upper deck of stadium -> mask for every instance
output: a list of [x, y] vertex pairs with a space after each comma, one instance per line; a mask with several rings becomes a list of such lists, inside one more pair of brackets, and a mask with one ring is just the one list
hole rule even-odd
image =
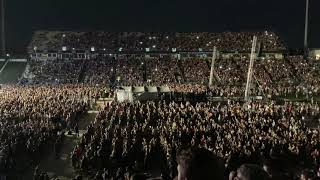
[[91, 32], [52, 31], [36, 31], [28, 47], [29, 52], [35, 50], [43, 51], [48, 50], [62, 50], [62, 46], [67, 50], [90, 50], [93, 48], [97, 51], [144, 51], [147, 49], [152, 52], [167, 51], [172, 51], [173, 48], [177, 51], [212, 51], [214, 45], [221, 51], [234, 52], [249, 52], [252, 45], [252, 37], [257, 35], [261, 48], [266, 52], [278, 52], [287, 50], [287, 46], [278, 34], [270, 31], [250, 32], [221, 32], [217, 33], [205, 32], [193, 32], [191, 33], [183, 32], [105, 32], [101, 31]]

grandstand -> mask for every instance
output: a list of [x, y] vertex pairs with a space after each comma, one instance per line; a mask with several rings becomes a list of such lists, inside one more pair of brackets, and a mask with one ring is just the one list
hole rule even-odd
[[287, 49], [286, 45], [276, 33], [268, 31], [256, 32], [231, 32], [211, 33], [207, 32], [189, 33], [180, 33], [134, 32], [122, 32], [118, 33], [102, 32], [81, 32], [59, 31], [37, 31], [34, 34], [31, 42], [28, 47], [29, 52], [48, 50], [53, 50], [60, 51], [64, 47], [71, 51], [74, 50], [91, 50], [92, 46], [97, 51], [105, 51], [112, 52], [120, 50], [123, 51], [143, 51], [148, 48], [152, 51], [171, 51], [173, 47], [180, 51], [210, 51], [215, 46], [222, 51], [228, 51], [233, 52], [237, 51], [242, 52], [249, 52], [251, 48], [251, 41], [253, 36], [255, 35], [260, 39], [261, 47], [266, 51], [274, 52], [279, 51], [283, 51]]
[[[244, 167], [256, 168], [268, 177], [279, 177], [279, 179], [295, 179], [306, 171], [318, 172], [320, 158], [319, 154], [320, 136], [319, 126], [320, 112], [320, 62], [312, 58], [307, 61], [301, 56], [288, 56], [286, 45], [276, 33], [268, 31], [254, 32], [223, 32], [219, 33], [199, 32], [194, 33], [124, 32], [115, 33], [103, 32], [36, 31], [29, 46], [30, 59], [26, 60], [11, 59], [0, 61], [0, 84], [7, 84], [0, 95], [0, 134], [4, 161], [0, 161], [0, 171], [10, 179], [16, 180], [21, 179], [44, 178], [105, 180], [110, 179], [126, 179], [142, 175], [142, 179], [153, 178], [172, 180], [177, 176], [177, 164], [181, 165], [183, 158], [189, 158], [190, 153], [187, 147], [206, 149], [209, 156], [224, 161], [224, 168], [217, 173], [228, 179], [228, 175]], [[257, 36], [260, 53], [254, 56], [253, 72], [249, 100], [244, 101], [252, 40], [253, 35]], [[211, 65], [215, 73], [214, 82], [209, 86], [209, 78]], [[212, 51], [214, 45], [219, 51], [214, 59]], [[262, 169], [261, 164], [270, 168]]]

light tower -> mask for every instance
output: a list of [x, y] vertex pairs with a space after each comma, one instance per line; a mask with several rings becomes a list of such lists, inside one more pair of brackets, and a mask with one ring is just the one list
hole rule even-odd
[[245, 100], [247, 103], [250, 99], [251, 89], [251, 84], [253, 73], [253, 69], [254, 61], [256, 57], [256, 51], [257, 41], [257, 37], [255, 36], [254, 35], [253, 39], [251, 52], [249, 68], [248, 67], [247, 79], [245, 93]]
[[4, 57], [6, 56], [6, 48], [5, 33], [5, 3], [4, 1], [6, 0], [1, 0], [1, 52]]
[[214, 46], [212, 58], [211, 67], [210, 75], [209, 82], [209, 87], [212, 86], [213, 82], [214, 68], [215, 61], [216, 59], [216, 55], [217, 51], [216, 46]]
[[309, 20], [309, 0], [306, 0], [305, 13], [305, 25], [304, 40], [304, 57], [307, 58], [308, 56], [308, 34], [309, 28], [308, 30]]

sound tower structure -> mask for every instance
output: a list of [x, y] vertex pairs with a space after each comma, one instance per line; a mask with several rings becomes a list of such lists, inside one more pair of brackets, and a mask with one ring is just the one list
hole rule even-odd
[[307, 59], [308, 57], [308, 36], [309, 28], [308, 30], [309, 26], [308, 28], [309, 22], [309, 0], [306, 0], [305, 15], [305, 23], [304, 38], [304, 58]]
[[216, 56], [217, 52], [217, 50], [216, 46], [214, 46], [212, 58], [211, 67], [210, 75], [209, 82], [209, 87], [212, 86], [213, 82], [214, 68], [214, 66], [217, 54]]
[[6, 48], [5, 33], [5, 3], [4, 1], [6, 0], [1, 0], [1, 52], [3, 57], [6, 57]]
[[253, 38], [251, 53], [250, 57], [250, 61], [247, 75], [247, 79], [245, 93], [245, 102], [248, 102], [250, 100], [252, 79], [253, 73], [253, 69], [254, 61], [256, 57], [257, 53], [256, 55], [257, 42], [257, 38], [255, 35]]

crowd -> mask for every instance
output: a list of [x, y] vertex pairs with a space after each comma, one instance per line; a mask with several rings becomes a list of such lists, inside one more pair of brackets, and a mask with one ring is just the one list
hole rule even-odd
[[[82, 83], [93, 85], [102, 84], [106, 85], [135, 86], [159, 86], [166, 85], [170, 86], [172, 91], [180, 93], [184, 93], [205, 94], [211, 96], [221, 96], [226, 97], [243, 96], [245, 90], [249, 61], [249, 57], [236, 55], [230, 59], [220, 58], [216, 59], [214, 66], [213, 86], [207, 87], [210, 71], [210, 60], [201, 58], [185, 58], [179, 59], [168, 56], [145, 58], [146, 57], [122, 56], [114, 57], [107, 55], [102, 55], [94, 58], [83, 60], [72, 60], [65, 61], [61, 60], [45, 61], [30, 61], [28, 67], [28, 82], [32, 84], [40, 84], [53, 83], [57, 84]], [[307, 61], [300, 56], [289, 56], [282, 59], [277, 59], [273, 57], [265, 58], [258, 58], [254, 63], [254, 67], [251, 91], [253, 95], [260, 95], [271, 98], [276, 97], [313, 98], [320, 95], [319, 87], [320, 73], [319, 75], [320, 64], [318, 61], [311, 59]]]
[[106, 32], [82, 32], [84, 33], [79, 33], [75, 34], [75, 33], [68, 34], [64, 33], [56, 35], [56, 36], [62, 40], [62, 45], [70, 48], [81, 49], [91, 49], [91, 47], [100, 48], [106, 50], [110, 50], [114, 48], [118, 43], [118, 33]]
[[[306, 126], [306, 122], [320, 122], [320, 105], [312, 99], [320, 95], [320, 63], [314, 59], [304, 60], [302, 56], [286, 56], [282, 59], [274, 57], [260, 57], [255, 60], [251, 90], [252, 95], [267, 97], [269, 101], [242, 103], [231, 99], [244, 95], [250, 56], [236, 53], [231, 57], [226, 54], [217, 58], [214, 65], [214, 84], [208, 88], [211, 58], [199, 57], [181, 57], [177, 55], [160, 55], [156, 57], [150, 53], [145, 56], [117, 54], [108, 54], [109, 52], [146, 51], [210, 51], [216, 46], [220, 51], [237, 52], [250, 52], [253, 35], [258, 36], [260, 48], [265, 52], [286, 50], [286, 46], [275, 32], [263, 32], [180, 33], [124, 32], [120, 33], [98, 32], [56, 32], [52, 39], [46, 40], [46, 49], [60, 49], [64, 46], [69, 49], [106, 52], [89, 59], [77, 60], [30, 61], [28, 69], [31, 84], [43, 84], [40, 86], [34, 85], [7, 87], [0, 95], [0, 137], [1, 141], [0, 158], [0, 169], [4, 171], [16, 169], [20, 163], [36, 159], [45, 144], [56, 144], [61, 142], [63, 131], [76, 127], [78, 116], [94, 103], [100, 93], [104, 96], [113, 96], [112, 88], [116, 86], [157, 86], [168, 85], [177, 98], [182, 94], [184, 98], [167, 101], [108, 103], [102, 108], [74, 148], [71, 155], [72, 166], [80, 174], [94, 180], [120, 179], [144, 179], [153, 175], [158, 175], [165, 179], [191, 180], [204, 179], [227, 179], [231, 180], [268, 179], [320, 179], [320, 130]], [[284, 102], [281, 106], [272, 101], [274, 97], [298, 98], [303, 97], [312, 98], [311, 102]], [[225, 102], [211, 102], [202, 97], [225, 97]], [[35, 37], [30, 47], [43, 47]], [[47, 174], [36, 171], [36, 176], [47, 180]], [[104, 89], [100, 89], [98, 85], [104, 85]]]
[[94, 100], [98, 95], [98, 88], [81, 85], [65, 85], [61, 86], [49, 85], [42, 85], [40, 86], [16, 86], [2, 87], [0, 95], [0, 136], [1, 142], [0, 151], [1, 155], [0, 164], [0, 168], [1, 174], [6, 174], [18, 172], [27, 167], [33, 164], [40, 158], [42, 153], [49, 147], [59, 143], [63, 135], [64, 130], [73, 128], [77, 123], [77, 117], [83, 112], [90, 107]]
[[[228, 59], [220, 58], [216, 59], [214, 66], [213, 81], [214, 86], [207, 88], [209, 78], [211, 62], [207, 59], [199, 58], [192, 58], [178, 59], [168, 56], [147, 58], [143, 57], [125, 56], [114, 57], [107, 55], [102, 55], [95, 58], [84, 60], [72, 60], [64, 61], [60, 60], [46, 61], [30, 61], [28, 67], [28, 74], [24, 76], [30, 78], [29, 82], [33, 84], [48, 83], [64, 84], [73, 83], [82, 83], [96, 85], [96, 84], [130, 86], [159, 86], [166, 85], [170, 86], [172, 91], [176, 92], [193, 93], [199, 94], [204, 93], [214, 96], [225, 96], [223, 97], [241, 96], [244, 94], [249, 62], [249, 57], [236, 55]], [[319, 95], [320, 65], [318, 61], [311, 59], [307, 61], [300, 56], [289, 56], [282, 59], [270, 58], [259, 58], [254, 63], [252, 94], [257, 95], [263, 95], [267, 97], [304, 97], [311, 98]]]
[[104, 56], [100, 57], [98, 57], [93, 59], [87, 60], [86, 65], [86, 67], [84, 81], [85, 84], [90, 84], [94, 85], [99, 84], [111, 84], [112, 80], [113, 75], [114, 76], [115, 68], [114, 64], [115, 64], [114, 59], [110, 57]]
[[169, 58], [170, 57], [166, 57], [164, 58], [155, 58], [146, 60], [146, 66], [147, 76], [151, 81], [151, 85], [161, 86], [162, 85], [166, 85], [172, 83], [177, 83], [182, 80], [182, 76], [181, 71], [178, 66], [178, 60]]
[[248, 70], [248, 60], [246, 59], [234, 59], [232, 58], [227, 60], [225, 59], [217, 59], [216, 63], [214, 68], [216, 72], [218, 77], [217, 78], [220, 83], [226, 85], [240, 85], [244, 83], [245, 83], [246, 77], [246, 73]]
[[32, 83], [37, 84], [46, 83], [69, 84], [78, 83], [80, 73], [82, 69], [85, 62], [84, 60], [76, 60], [70, 59], [72, 60], [63, 60], [41, 61], [30, 61], [29, 63], [30, 67], [29, 72], [31, 75], [32, 79], [30, 79]]
[[116, 70], [117, 74], [117, 81], [119, 81], [119, 85], [130, 86], [138, 86], [143, 85], [144, 81], [145, 82], [144, 78], [145, 70], [145, 63], [143, 59], [125, 58], [118, 58], [117, 61], [117, 66]]
[[[31, 43], [28, 48], [32, 49], [35, 47], [42, 47], [46, 49], [57, 50], [61, 50], [61, 47], [65, 46], [69, 49], [88, 50], [95, 46], [95, 50], [106, 51], [145, 51], [146, 47], [151, 51], [167, 51], [171, 52], [173, 47], [180, 51], [211, 51], [214, 46], [223, 51], [250, 51], [252, 42], [252, 38], [255, 34], [261, 43], [261, 48], [267, 51], [274, 51], [285, 50], [286, 46], [276, 33], [268, 31], [262, 32], [225, 32], [215, 33], [205, 32], [183, 33], [157, 32], [122, 32], [118, 33], [106, 32], [51, 32], [55, 35], [46, 35], [49, 37], [53, 36], [51, 39], [41, 40], [45, 34], [49, 34], [50, 32], [35, 33]], [[44, 46], [43, 43], [47, 43]]]
[[192, 104], [188, 102], [177, 103], [173, 102], [121, 103], [108, 104], [97, 116], [95, 120], [87, 129], [72, 154], [72, 163], [75, 168], [95, 179], [104, 179], [100, 177], [124, 179], [135, 174], [153, 172], [158, 168], [163, 179], [172, 179], [178, 175], [176, 154], [188, 147], [197, 147], [206, 149], [224, 160], [225, 170], [224, 176], [227, 177], [233, 171], [241, 171], [242, 164], [255, 164], [266, 169], [268, 176], [280, 179], [294, 179], [298, 177], [300, 172], [306, 168], [313, 173], [314, 178], [319, 167], [319, 144], [319, 131], [311, 129], [305, 126], [305, 119], [319, 120], [319, 104], [287, 103], [282, 106], [272, 104], [252, 103], [245, 106], [231, 101], [225, 104], [207, 102]]
[[209, 80], [208, 77], [210, 76], [210, 72], [208, 64], [206, 61], [207, 60], [199, 59], [187, 59], [181, 61], [182, 67], [182, 72], [184, 72], [184, 77], [186, 82], [190, 82], [202, 84], [208, 84]]

